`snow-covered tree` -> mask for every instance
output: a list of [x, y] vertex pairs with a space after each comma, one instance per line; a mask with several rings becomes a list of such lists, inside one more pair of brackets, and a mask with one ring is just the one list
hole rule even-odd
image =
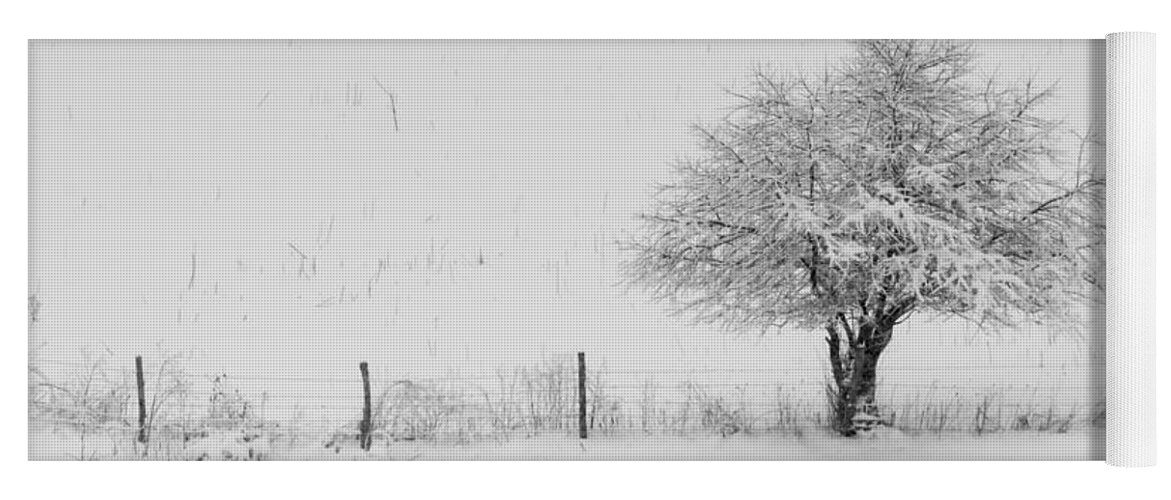
[[908, 41], [867, 41], [857, 43], [858, 56], [816, 81], [781, 81], [758, 72], [752, 91], [737, 96], [742, 103], [717, 127], [699, 129], [704, 155], [679, 164], [676, 179], [660, 188], [654, 212], [643, 215], [647, 227], [634, 244], [630, 270], [635, 281], [702, 319], [736, 327], [778, 327], [790, 325], [825, 333], [833, 378], [829, 386], [835, 429], [848, 436], [854, 434], [856, 418], [875, 414], [876, 367], [898, 324], [917, 312], [962, 317], [987, 328], [1011, 326], [1021, 321], [1061, 321], [1101, 285], [1101, 175], [1093, 175], [1089, 152], [1063, 154], [1054, 147], [1058, 124], [1037, 116], [1036, 108], [1050, 93], [1027, 82], [1002, 89], [993, 82], [977, 83], [969, 71], [974, 54], [969, 46], [948, 42]]

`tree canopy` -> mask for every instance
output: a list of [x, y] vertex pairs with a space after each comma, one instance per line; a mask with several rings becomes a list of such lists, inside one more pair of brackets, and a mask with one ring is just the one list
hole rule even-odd
[[736, 95], [739, 104], [718, 127], [698, 128], [704, 154], [678, 164], [675, 179], [659, 189], [654, 212], [643, 215], [645, 223], [630, 267], [634, 281], [702, 318], [737, 325], [777, 326], [792, 322], [809, 328], [849, 318], [859, 325], [874, 322], [892, 325], [918, 310], [963, 317], [980, 325], [993, 327], [1063, 315], [1101, 285], [1102, 176], [1091, 167], [1097, 145], [1088, 137], [1079, 153], [1054, 149], [1059, 123], [1038, 117], [1037, 109], [1051, 92], [1027, 82], [1000, 89], [992, 80], [978, 82], [970, 70], [975, 53], [963, 43], [916, 41], [866, 41], [857, 43], [857, 56], [823, 78], [779, 80], [758, 71], [750, 91]]

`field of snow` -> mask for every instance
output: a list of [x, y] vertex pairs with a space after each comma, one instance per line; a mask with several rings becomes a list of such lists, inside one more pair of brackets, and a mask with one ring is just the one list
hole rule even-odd
[[[978, 436], [966, 433], [912, 434], [889, 429], [861, 438], [843, 438], [821, 428], [802, 435], [694, 436], [602, 435], [583, 440], [571, 435], [550, 435], [461, 444], [441, 444], [426, 442], [377, 443], [369, 452], [355, 446], [325, 447], [309, 442], [242, 443], [226, 435], [165, 455], [152, 455], [151, 459], [248, 459], [251, 448], [256, 459], [275, 460], [1100, 460], [1104, 453], [1104, 429], [1082, 429], [1066, 433], [1018, 431]], [[94, 439], [83, 449], [77, 434], [41, 429], [30, 438], [33, 460], [77, 460], [84, 450], [86, 459], [107, 460], [138, 460], [130, 437], [116, 443], [107, 437]]]
[[[784, 72], [813, 71], [850, 50], [833, 44], [813, 49], [808, 42], [484, 43], [103, 43], [37, 42], [31, 54], [30, 291], [42, 304], [29, 336], [32, 379], [75, 388], [99, 365], [118, 402], [131, 382], [134, 356], [143, 355], [150, 394], [161, 394], [163, 378], [181, 372], [190, 405], [173, 414], [204, 414], [214, 377], [224, 373], [263, 421], [300, 422], [312, 429], [310, 443], [271, 451], [271, 458], [359, 458], [355, 452], [323, 450], [321, 435], [352, 423], [362, 411], [358, 362], [369, 362], [376, 395], [402, 380], [464, 383], [469, 400], [500, 392], [500, 376], [524, 367], [571, 363], [581, 350], [631, 421], [649, 385], [661, 388], [664, 407], [686, 399], [679, 387], [693, 384], [746, 409], [791, 404], [810, 417], [821, 403], [827, 363], [820, 334], [809, 332], [725, 332], [689, 321], [623, 284], [621, 242], [639, 227], [633, 217], [649, 203], [652, 184], [668, 180], [670, 161], [693, 152], [692, 122], [716, 120], [754, 63], [772, 61]], [[881, 399], [903, 415], [954, 403], [964, 424], [988, 397], [1013, 416], [1049, 411], [1089, 420], [1103, 397], [1101, 315], [1087, 307], [1084, 332], [1065, 326], [1025, 328], [991, 337], [958, 322], [922, 317], [901, 325], [880, 366]], [[604, 435], [584, 443], [564, 436], [496, 437], [456, 445], [398, 442], [361, 457], [438, 459], [773, 458], [1101, 458], [1098, 431], [1083, 426], [1064, 434], [1008, 431], [987, 435], [936, 433], [848, 442], [810, 430], [803, 435]], [[1000, 61], [983, 69], [1010, 77], [1031, 73], [1069, 89], [1050, 106], [1054, 115], [1087, 111], [1080, 103], [1095, 91], [1097, 67], [1085, 67], [1089, 45], [1055, 43], [1038, 53], [1034, 44], [997, 46]], [[77, 458], [80, 438], [47, 422], [30, 436], [30, 458]], [[86, 446], [104, 459], [124, 436], [120, 428]], [[1094, 116], [1074, 115], [1070, 126], [1089, 123]]]

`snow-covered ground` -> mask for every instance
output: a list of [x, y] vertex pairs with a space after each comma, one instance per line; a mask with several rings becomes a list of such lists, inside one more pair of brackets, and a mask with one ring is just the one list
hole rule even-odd
[[847, 439], [819, 432], [799, 438], [788, 436], [679, 437], [659, 436], [603, 436], [582, 441], [566, 437], [546, 437], [512, 440], [499, 444], [438, 447], [424, 444], [386, 449], [389, 457], [443, 460], [493, 459], [516, 460], [889, 460], [1099, 460], [1104, 450], [1104, 438], [1102, 432], [1086, 431], [1067, 434], [1018, 433], [1014, 432], [993, 436], [950, 435], [908, 436], [893, 432], [871, 438]]
[[[865, 437], [843, 438], [825, 430], [814, 429], [799, 435], [783, 434], [740, 435], [724, 437], [710, 435], [692, 436], [629, 434], [592, 436], [584, 441], [568, 434], [546, 435], [467, 443], [400, 442], [375, 444], [369, 452], [359, 449], [356, 442], [338, 447], [327, 447], [316, 441], [306, 440], [290, 444], [286, 441], [244, 443], [228, 433], [147, 457], [153, 459], [248, 459], [250, 449], [254, 459], [275, 460], [706, 460], [1100, 460], [1105, 452], [1104, 429], [1079, 429], [1064, 433], [1017, 431], [978, 436], [970, 433], [912, 434], [886, 429]], [[115, 441], [108, 435], [90, 436], [84, 448], [77, 433], [40, 428], [30, 438], [31, 460], [78, 460], [83, 452], [88, 460], [138, 460], [131, 438], [123, 437]]]
[[[369, 362], [376, 394], [398, 380], [446, 379], [472, 384], [471, 392], [496, 384], [500, 373], [548, 362], [572, 364], [581, 350], [629, 408], [637, 405], [649, 380], [664, 390], [695, 382], [767, 406], [782, 392], [792, 404], [819, 405], [827, 371], [823, 341], [817, 332], [726, 332], [692, 322], [622, 286], [620, 242], [638, 228], [633, 216], [648, 204], [652, 184], [668, 180], [670, 162], [694, 151], [691, 123], [717, 120], [731, 100], [722, 90], [742, 86], [753, 65], [772, 63], [780, 73], [813, 72], [851, 50], [844, 44], [810, 46], [810, 42], [528, 42], [258, 43], [37, 42], [31, 50], [30, 290], [43, 305], [30, 333], [30, 365], [55, 384], [76, 381], [100, 356], [116, 379], [127, 377], [135, 355], [143, 355], [151, 395], [167, 360], [180, 355], [195, 404], [206, 402], [213, 376], [223, 374], [272, 421], [310, 421], [319, 433], [352, 422], [360, 412], [359, 361]], [[935, 401], [975, 404], [992, 394], [1000, 404], [1048, 410], [1091, 409], [1103, 400], [1102, 339], [1096, 336], [1097, 311], [1086, 308], [1087, 332], [1034, 326], [992, 337], [955, 322], [921, 317], [900, 326], [880, 365], [881, 398], [894, 409]], [[1102, 456], [1095, 437], [1082, 433], [1051, 435], [1004, 433], [976, 438], [923, 436], [848, 442], [813, 434], [803, 437], [601, 437], [585, 442], [551, 436], [455, 446], [396, 445], [384, 456], [434, 458], [563, 458], [652, 457], [832, 458], [836, 449], [875, 458], [979, 457], [983, 453], [1037, 453], [1062, 458]], [[1063, 86], [1046, 111], [1078, 128], [1095, 118], [1083, 103], [1095, 93], [1098, 68], [1088, 64], [1089, 43], [1001, 43], [979, 70], [1007, 78], [1031, 75]], [[68, 438], [41, 432], [30, 437], [31, 456], [66, 456], [78, 447]]]

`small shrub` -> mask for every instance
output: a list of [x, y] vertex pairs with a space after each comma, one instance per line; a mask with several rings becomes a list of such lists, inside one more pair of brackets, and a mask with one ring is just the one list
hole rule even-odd
[[621, 399], [612, 394], [608, 382], [608, 377], [604, 376], [604, 369], [599, 371], [587, 373], [587, 389], [588, 401], [587, 412], [589, 429], [603, 431], [616, 429], [624, 425], [623, 412]]
[[690, 383], [685, 385], [686, 396], [688, 403], [687, 408], [695, 408], [700, 417], [700, 428], [710, 432], [715, 432], [724, 438], [750, 429], [746, 411], [743, 404], [737, 405], [729, 403], [724, 397], [712, 395], [700, 385]]
[[382, 393], [372, 413], [372, 432], [392, 441], [435, 440], [448, 431], [458, 431], [457, 416], [463, 412], [468, 405], [462, 392], [430, 382], [419, 382], [408, 380], [402, 380], [394, 383]]
[[1001, 406], [996, 406], [997, 415], [992, 417], [993, 397], [985, 395], [980, 404], [976, 406], [974, 418], [973, 428], [977, 435], [981, 435], [987, 432], [991, 432], [1000, 430], [1000, 413]]
[[219, 374], [212, 379], [212, 390], [208, 400], [206, 417], [183, 430], [184, 458], [194, 460], [263, 460], [269, 456], [272, 442], [276, 440], [278, 424], [265, 422], [257, 417], [254, 404], [229, 382], [227, 374]]
[[208, 421], [213, 427], [234, 428], [246, 426], [253, 418], [253, 407], [251, 402], [241, 394], [239, 390], [229, 383], [227, 374], [214, 376], [212, 392], [209, 398]]

